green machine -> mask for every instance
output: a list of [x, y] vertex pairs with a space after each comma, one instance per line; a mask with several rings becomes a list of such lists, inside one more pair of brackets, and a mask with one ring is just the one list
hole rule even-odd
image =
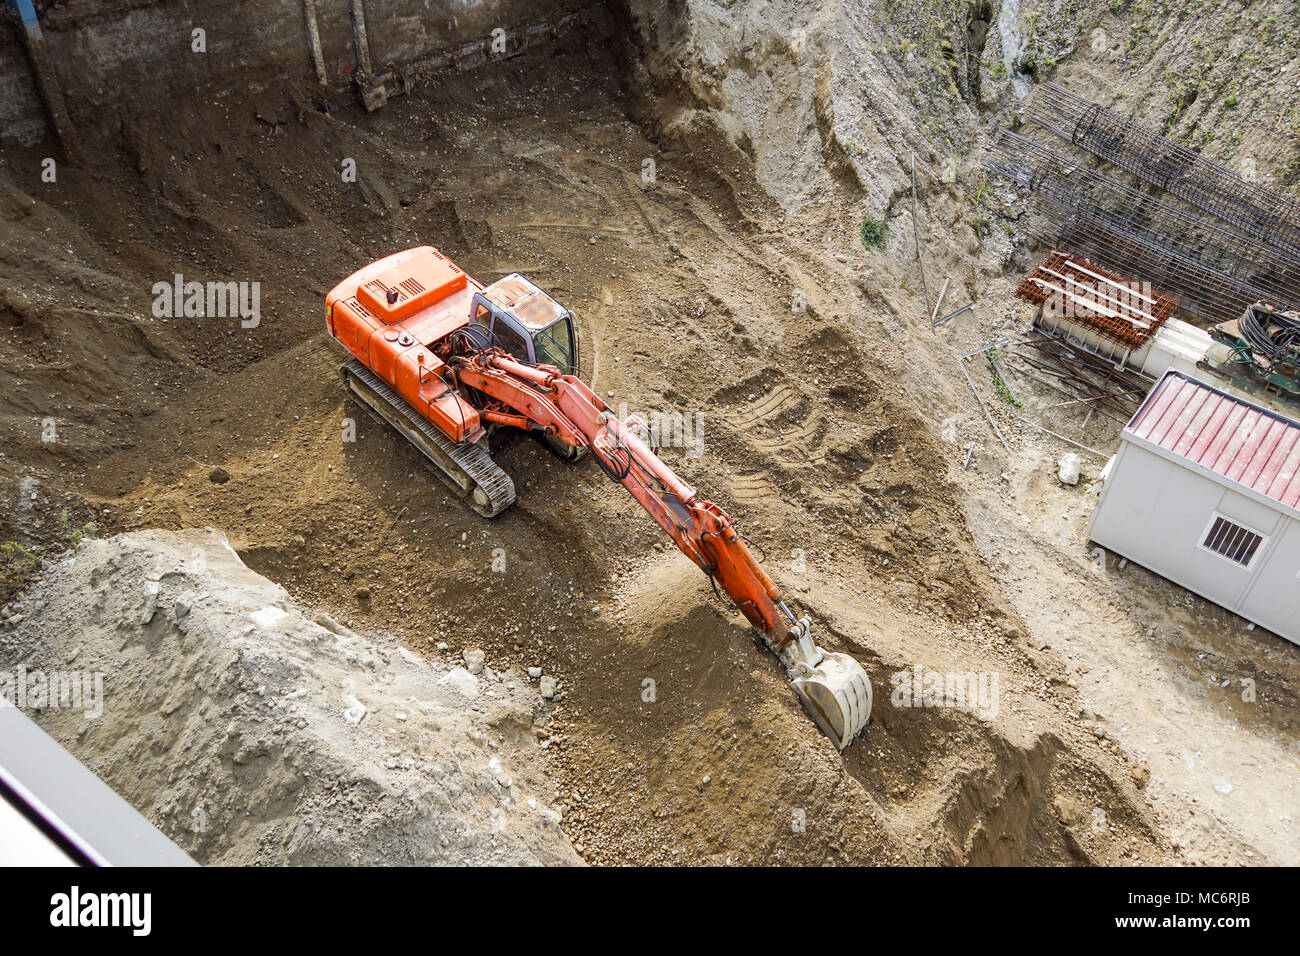
[[1300, 314], [1293, 312], [1278, 312], [1271, 305], [1255, 303], [1247, 307], [1240, 319], [1219, 324], [1211, 330], [1212, 338], [1224, 348], [1206, 356], [1199, 365], [1235, 381], [1251, 392], [1279, 397], [1292, 404], [1300, 405]]

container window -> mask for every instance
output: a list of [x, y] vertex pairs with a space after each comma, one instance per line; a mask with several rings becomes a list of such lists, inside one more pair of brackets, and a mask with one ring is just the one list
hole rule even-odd
[[1243, 567], [1249, 567], [1264, 540], [1263, 536], [1234, 522], [1226, 517], [1216, 514], [1211, 522], [1202, 542], [1203, 547]]

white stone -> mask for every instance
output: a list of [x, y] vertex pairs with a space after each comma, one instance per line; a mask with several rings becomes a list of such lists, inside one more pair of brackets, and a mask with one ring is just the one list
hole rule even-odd
[[458, 667], [451, 670], [437, 681], [439, 685], [450, 689], [468, 701], [474, 700], [479, 694], [480, 689], [478, 679], [466, 669]]
[[141, 620], [141, 624], [148, 624], [152, 619], [156, 611], [157, 603], [157, 599], [160, 592], [160, 585], [157, 581], [151, 580], [147, 580], [143, 587], [143, 591], [145, 598], [145, 604], [142, 611]]
[[348, 696], [344, 698], [346, 707], [342, 715], [345, 720], [350, 724], [355, 725], [359, 725], [364, 718], [367, 712], [367, 707], [354, 697]]
[[250, 617], [259, 628], [271, 628], [288, 617], [288, 613], [281, 608], [266, 606], [250, 613]]
[[1081, 457], [1072, 451], [1062, 456], [1058, 464], [1058, 479], [1065, 484], [1073, 486], [1078, 484], [1080, 480]]

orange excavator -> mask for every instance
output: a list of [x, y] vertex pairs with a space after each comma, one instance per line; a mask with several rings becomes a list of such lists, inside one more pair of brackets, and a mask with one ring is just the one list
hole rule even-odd
[[849, 655], [824, 651], [812, 639], [809, 617], [795, 617], [722, 508], [703, 499], [659, 459], [645, 439], [645, 423], [632, 416], [621, 422], [579, 376], [579, 330], [574, 314], [521, 275], [511, 274], [484, 288], [433, 246], [401, 251], [366, 266], [337, 285], [326, 298], [327, 328], [352, 358], [341, 369], [346, 390], [378, 419], [395, 428], [422, 452], [444, 483], [482, 516], [494, 517], [515, 501], [514, 481], [489, 457], [488, 435], [501, 428], [516, 428], [535, 433], [562, 458], [574, 461], [589, 454], [610, 479], [622, 485], [705, 574], [729, 595], [785, 666], [794, 692], [821, 729], [842, 751], [869, 721], [872, 703], [872, 688], [863, 668]]

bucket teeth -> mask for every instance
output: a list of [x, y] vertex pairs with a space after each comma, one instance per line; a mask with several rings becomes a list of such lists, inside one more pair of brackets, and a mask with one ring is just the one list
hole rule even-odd
[[819, 727], [842, 752], [869, 721], [873, 702], [872, 688], [869, 679], [860, 664], [850, 656], [840, 653], [825, 653], [821, 662], [806, 675], [792, 680], [794, 691]]

